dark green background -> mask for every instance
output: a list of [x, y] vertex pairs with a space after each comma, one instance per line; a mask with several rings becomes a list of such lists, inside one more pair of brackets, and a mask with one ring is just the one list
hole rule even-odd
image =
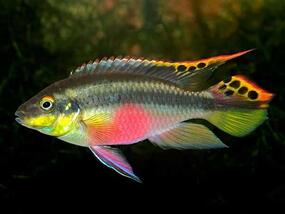
[[[120, 211], [127, 211], [133, 202], [136, 206], [134, 212], [154, 204], [164, 207], [185, 207], [189, 211], [196, 207], [202, 210], [218, 207], [230, 213], [252, 213], [266, 208], [270, 211], [285, 203], [285, 191], [284, 90], [285, 72], [284, 68], [285, 48], [285, 1], [279, 0], [228, 1], [216, 0], [201, 1], [173, 0], [167, 1], [137, 0], [80, 0], [41, 0], [0, 0], [0, 45], [1, 62], [0, 75], [0, 201], [1, 213], [29, 213], [33, 211], [59, 210], [72, 211], [75, 207], [90, 208], [95, 214], [100, 206], [107, 210], [114, 208]], [[251, 134], [243, 138], [232, 137], [216, 129], [213, 131], [231, 148], [222, 150], [200, 151], [190, 151], [162, 150], [145, 141], [139, 144], [122, 148], [137, 174], [142, 178], [144, 184], [138, 184], [111, 171], [96, 160], [88, 149], [61, 142], [56, 139], [22, 127], [14, 122], [14, 112], [20, 104], [51, 83], [68, 76], [69, 71], [86, 61], [107, 56], [130, 55], [152, 58], [176, 60], [186, 60], [231, 53], [252, 48], [258, 48], [254, 52], [235, 60], [226, 67], [232, 71], [244, 74], [266, 89], [276, 94], [269, 110], [269, 120]], [[40, 203], [41, 209], [36, 208]]]

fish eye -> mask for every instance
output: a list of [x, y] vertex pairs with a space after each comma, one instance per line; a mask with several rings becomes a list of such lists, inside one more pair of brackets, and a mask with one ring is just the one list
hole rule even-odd
[[44, 96], [40, 102], [40, 106], [42, 109], [47, 111], [52, 109], [53, 108], [54, 100], [52, 97], [48, 96], [45, 97]]

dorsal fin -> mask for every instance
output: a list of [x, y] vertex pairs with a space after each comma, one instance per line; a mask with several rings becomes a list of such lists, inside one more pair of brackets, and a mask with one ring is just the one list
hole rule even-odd
[[143, 75], [154, 77], [172, 82], [182, 87], [186, 88], [190, 90], [194, 90], [201, 87], [200, 86], [204, 82], [208, 80], [214, 70], [220, 65], [231, 59], [238, 57], [253, 50], [250, 50], [245, 51], [229, 55], [224, 55], [192, 61], [174, 62], [151, 60], [135, 58], [104, 58], [101, 60], [95, 60], [94, 62], [90, 62], [79, 67], [73, 72], [71, 72], [71, 75], [83, 75], [89, 73], [115, 73]]

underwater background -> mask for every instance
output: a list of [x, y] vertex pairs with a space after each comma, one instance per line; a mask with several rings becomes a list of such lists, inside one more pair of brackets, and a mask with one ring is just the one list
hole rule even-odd
[[[112, 208], [121, 211], [128, 211], [130, 204], [136, 205], [134, 212], [144, 209], [154, 211], [151, 205], [157, 204], [161, 209], [174, 207], [179, 214], [179, 208], [207, 210], [215, 208], [228, 213], [253, 213], [267, 210], [272, 212], [285, 203], [285, 104], [284, 100], [285, 70], [285, 0], [279, 0], [125, 0], [0, 0], [0, 45], [0, 119], [0, 213], [30, 213], [39, 211], [36, 207], [41, 204], [41, 212], [63, 209], [66, 213], [74, 211], [75, 207], [86, 208], [96, 213], [98, 208], [104, 208], [105, 212]], [[143, 184], [136, 183], [131, 180], [121, 176], [99, 163], [88, 149], [65, 143], [57, 139], [23, 127], [16, 123], [14, 113], [19, 105], [48, 85], [69, 75], [70, 71], [85, 62], [98, 58], [116, 56], [137, 56], [152, 59], [179, 60], [189, 60], [236, 52], [253, 48], [258, 48], [253, 52], [234, 60], [221, 68], [245, 75], [275, 95], [269, 109], [269, 119], [254, 132], [243, 138], [232, 137], [216, 129], [213, 130], [230, 149], [211, 150], [163, 150], [146, 141], [130, 146], [120, 146], [137, 175], [142, 178]]]

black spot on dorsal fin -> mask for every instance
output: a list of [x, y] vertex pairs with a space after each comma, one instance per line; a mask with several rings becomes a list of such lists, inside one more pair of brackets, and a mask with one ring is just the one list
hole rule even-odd
[[143, 59], [144, 58], [120, 57], [116, 57], [105, 58], [84, 64], [76, 69], [71, 74], [72, 76], [77, 75], [83, 75], [92, 73], [96, 74], [103, 73], [115, 73], [128, 74], [145, 75], [151, 77], [155, 77], [161, 79], [166, 80], [193, 91], [202, 90], [205, 84], [212, 73], [218, 66], [226, 62], [226, 61], [242, 55], [250, 51], [245, 51], [230, 55], [217, 56], [205, 59], [191, 61], [177, 62], [164, 61]]

